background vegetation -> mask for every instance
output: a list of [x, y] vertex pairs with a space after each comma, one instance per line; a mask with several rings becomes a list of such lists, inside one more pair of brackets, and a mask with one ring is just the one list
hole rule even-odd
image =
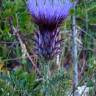
[[[34, 67], [32, 66], [33, 62], [34, 64], [39, 66], [39, 61], [33, 49], [34, 48], [34, 44], [33, 39], [35, 30], [37, 26], [33, 23], [32, 18], [28, 12], [28, 10], [26, 7], [26, 0], [0, 0], [0, 96], [44, 96], [42, 88], [42, 75], [41, 77], [34, 71]], [[78, 51], [79, 81], [79, 86], [80, 86], [86, 83], [89, 88], [90, 86], [90, 95], [88, 96], [95, 96], [96, 94], [96, 0], [79, 0], [78, 4], [76, 7], [76, 21], [77, 25], [76, 25], [78, 32], [78, 36], [77, 40], [78, 44]], [[72, 81], [73, 77], [72, 73], [73, 69], [72, 66], [71, 49], [71, 31], [72, 31], [71, 27], [72, 23], [71, 16], [69, 16], [67, 20], [62, 24], [61, 31], [62, 37], [64, 40], [62, 55], [60, 57], [60, 65], [59, 63], [60, 68], [59, 73], [57, 70], [56, 72], [58, 66], [53, 64], [51, 71], [52, 74], [53, 72], [52, 78], [49, 85], [52, 90], [50, 90], [50, 93], [54, 96], [67, 96], [70, 91], [71, 94], [72, 88]], [[13, 26], [19, 30], [19, 34], [21, 38], [22, 42], [20, 43], [21, 42], [17, 39], [19, 38], [12, 34], [11, 33], [12, 31], [10, 27], [10, 17], [13, 22]], [[23, 42], [26, 46], [25, 50], [22, 44], [20, 44]], [[26, 48], [29, 56], [25, 54], [24, 49], [26, 52]], [[14, 66], [18, 68], [15, 70]], [[31, 61], [30, 59], [31, 56]], [[42, 65], [43, 66], [44, 62]]]

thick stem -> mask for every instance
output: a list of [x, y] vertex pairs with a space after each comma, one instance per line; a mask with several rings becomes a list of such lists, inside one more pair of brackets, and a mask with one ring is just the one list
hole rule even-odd
[[50, 68], [49, 67], [49, 63], [46, 64], [42, 66], [44, 66], [43, 69], [44, 74], [43, 79], [44, 77], [43, 86], [44, 96], [50, 96], [49, 88], [50, 90], [49, 85], [49, 74]]

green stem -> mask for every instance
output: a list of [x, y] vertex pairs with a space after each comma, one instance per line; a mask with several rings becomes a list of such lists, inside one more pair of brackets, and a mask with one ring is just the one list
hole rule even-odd
[[43, 81], [44, 85], [43, 83], [44, 95], [46, 96], [50, 96], [49, 92], [50, 94], [49, 89], [49, 68], [50, 70], [49, 65], [48, 63], [46, 64], [45, 64], [43, 68], [44, 72], [44, 83]]

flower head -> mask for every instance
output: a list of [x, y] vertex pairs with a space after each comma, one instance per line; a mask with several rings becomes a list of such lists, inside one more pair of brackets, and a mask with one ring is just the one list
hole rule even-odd
[[60, 47], [62, 41], [59, 37], [60, 30], [57, 30], [60, 28], [58, 28], [63, 21], [64, 20], [65, 20], [68, 15], [71, 8], [72, 8], [73, 4], [70, 0], [28, 0], [27, 5], [28, 8], [30, 13], [32, 16], [35, 23], [39, 26], [39, 30], [35, 33], [35, 42], [36, 50], [39, 55], [39, 56], [43, 56], [46, 60], [53, 59], [56, 55], [60, 53], [61, 49], [61, 45]]
[[68, 16], [69, 12], [73, 5], [73, 3], [69, 0], [28, 0], [28, 4], [27, 2], [28, 8], [33, 18], [34, 22], [38, 25], [39, 25], [40, 28], [46, 28], [52, 30], [61, 24], [64, 19]]

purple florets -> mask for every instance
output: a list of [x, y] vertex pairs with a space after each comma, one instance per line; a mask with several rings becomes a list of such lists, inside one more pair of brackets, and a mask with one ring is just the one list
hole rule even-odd
[[53, 27], [56, 27], [61, 24], [63, 20], [68, 16], [70, 9], [71, 7], [72, 9], [73, 3], [69, 0], [28, 0], [27, 4], [28, 6], [29, 11], [33, 18], [34, 22], [40, 26], [45, 26], [45, 24], [47, 28], [47, 26], [49, 27], [53, 25]]
[[59, 53], [60, 53], [61, 48], [60, 44], [61, 46], [61, 41], [62, 41], [59, 37], [60, 30], [59, 32], [58, 29], [58, 28], [63, 21], [63, 20], [67, 19], [66, 18], [69, 14], [70, 9], [72, 8], [73, 4], [70, 0], [28, 0], [27, 5], [29, 11], [33, 18], [34, 23], [36, 23], [37, 24], [39, 28], [38, 32], [35, 33], [35, 44], [37, 52], [40, 55], [38, 56], [43, 56], [45, 59], [50, 60], [48, 59], [52, 59]]

